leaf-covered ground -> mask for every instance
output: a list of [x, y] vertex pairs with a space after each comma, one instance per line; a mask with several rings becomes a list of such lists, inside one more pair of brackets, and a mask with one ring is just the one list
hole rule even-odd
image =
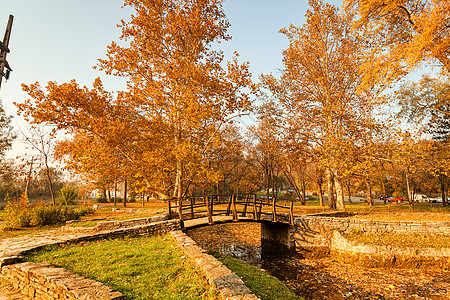
[[260, 237], [260, 225], [256, 223], [238, 223], [236, 224], [223, 224], [191, 230], [187, 233], [204, 248], [221, 251], [226, 254], [235, 255], [268, 270], [283, 281], [287, 286], [306, 299], [391, 299], [395, 300], [406, 299], [450, 299], [450, 272], [437, 268], [429, 267], [425, 269], [403, 269], [367, 268], [355, 265], [341, 263], [327, 255], [309, 256], [305, 259], [301, 254], [264, 262], [259, 261]]

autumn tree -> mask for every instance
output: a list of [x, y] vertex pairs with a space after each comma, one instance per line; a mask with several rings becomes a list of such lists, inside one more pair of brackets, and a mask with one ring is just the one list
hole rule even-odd
[[419, 82], [409, 82], [402, 85], [396, 93], [396, 99], [401, 107], [400, 116], [406, 116], [409, 122], [415, 124], [423, 124], [419, 127], [432, 138], [432, 142], [421, 142], [427, 147], [422, 147], [423, 155], [423, 159], [431, 163], [425, 168], [438, 179], [444, 204], [445, 206], [447, 183], [450, 172], [450, 103], [450, 83], [444, 78], [433, 78], [429, 76], [423, 76]]
[[[432, 127], [425, 129], [432, 132], [435, 136], [440, 135], [445, 139], [450, 133], [448, 120], [450, 117], [450, 82], [444, 77], [438, 78], [434, 78], [429, 75], [425, 75], [417, 82], [407, 82], [401, 85], [395, 93], [394, 97], [401, 109], [399, 113], [399, 117], [406, 117], [409, 122], [414, 123], [419, 123], [424, 121], [424, 124], [428, 124]], [[442, 129], [443, 131], [439, 133]]]
[[354, 10], [360, 15], [357, 24], [359, 28], [365, 28], [365, 32], [378, 42], [378, 49], [373, 49], [379, 58], [375, 61], [367, 61], [364, 68], [373, 75], [377, 72], [381, 73], [379, 79], [387, 74], [388, 68], [392, 75], [398, 75], [415, 67], [424, 61], [435, 63], [442, 67], [445, 73], [450, 72], [450, 14], [450, 1], [446, 0], [363, 0], [344, 0], [346, 8]]
[[20, 173], [13, 159], [8, 159], [1, 164], [0, 169], [0, 199], [4, 200], [7, 197], [19, 197], [21, 190], [20, 181]]
[[32, 168], [34, 163], [37, 163], [44, 173], [47, 180], [51, 198], [52, 205], [56, 205], [55, 193], [54, 191], [52, 174], [51, 169], [52, 168], [50, 164], [52, 160], [55, 142], [55, 132], [47, 129], [42, 126], [34, 126], [29, 129], [27, 133], [22, 132], [23, 142], [28, 146], [29, 150], [34, 151], [36, 154], [30, 162], [30, 171]]
[[114, 192], [114, 204], [116, 204], [117, 187], [118, 181], [122, 182], [125, 172], [127, 161], [119, 151], [104, 144], [100, 138], [86, 134], [78, 133], [70, 137], [59, 142], [55, 150], [55, 157], [66, 164], [66, 170], [71, 171], [78, 175], [84, 182], [90, 182], [92, 186], [101, 190], [104, 198], [110, 200], [110, 194], [111, 188]]
[[236, 57], [225, 66], [223, 53], [213, 49], [213, 45], [230, 39], [227, 30], [229, 24], [223, 12], [221, 0], [126, 0], [124, 5], [132, 7], [135, 11], [128, 23], [123, 21], [121, 25], [123, 44], [113, 42], [108, 48], [107, 58], [99, 62], [98, 68], [109, 74], [125, 77], [128, 81], [128, 90], [115, 96], [105, 91], [100, 81], [96, 80], [93, 89], [82, 88], [74, 82], [60, 85], [50, 82], [46, 91], [36, 84], [23, 87], [35, 101], [30, 100], [19, 106], [21, 112], [35, 122], [46, 122], [75, 133], [83, 133], [100, 139], [102, 144], [118, 151], [128, 161], [127, 171], [144, 176], [149, 190], [165, 198], [182, 196], [187, 182], [204, 170], [205, 157], [216, 139], [220, 139], [220, 127], [231, 120], [230, 115], [237, 115], [250, 107], [249, 92], [252, 88], [247, 64], [239, 64]]
[[6, 154], [4, 153], [11, 148], [13, 140], [17, 137], [15, 133], [11, 124], [12, 118], [12, 116], [8, 116], [5, 111], [1, 101], [0, 102], [0, 157], [2, 157]]
[[[376, 83], [359, 92], [362, 81], [362, 75], [359, 69], [362, 60], [366, 59], [363, 37], [352, 31], [351, 24], [354, 16], [348, 12], [339, 12], [337, 7], [314, 0], [309, 2], [311, 7], [306, 14], [307, 21], [302, 27], [291, 26], [280, 31], [289, 38], [289, 47], [283, 53], [284, 70], [279, 80], [272, 76], [264, 76], [263, 80], [266, 87], [274, 94], [285, 109], [287, 128], [291, 145], [302, 143], [301, 148], [318, 163], [319, 168], [326, 170], [329, 181], [333, 178], [337, 194], [337, 206], [330, 202], [332, 208], [344, 209], [343, 186], [343, 176], [358, 166], [355, 158], [363, 156], [364, 145], [369, 146], [370, 137], [377, 124], [373, 111], [383, 102], [379, 96], [380, 88]], [[328, 199], [333, 202], [333, 195], [329, 188]]]

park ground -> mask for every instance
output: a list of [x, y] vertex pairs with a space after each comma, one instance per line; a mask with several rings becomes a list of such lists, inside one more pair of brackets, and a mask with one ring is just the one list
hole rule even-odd
[[[332, 256], [320, 254], [314, 255], [286, 258], [274, 264], [282, 264], [291, 271], [277, 273], [275, 266], [271, 272], [278, 276], [289, 288], [309, 299], [450, 299], [450, 271], [432, 267], [421, 268], [413, 265], [400, 268], [384, 268], [363, 266], [357, 263], [351, 264], [338, 262]], [[420, 203], [415, 205], [414, 209], [405, 203], [393, 203], [387, 204], [377, 203], [372, 207], [368, 207], [366, 203], [359, 201], [347, 204], [347, 211], [359, 213], [352, 218], [362, 218], [371, 220], [432, 222], [439, 221], [450, 222], [450, 209], [437, 203]], [[233, 224], [220, 229], [209, 227], [203, 228], [200, 235], [195, 238], [200, 245], [211, 250], [220, 250], [215, 244], [220, 243], [240, 245], [241, 243], [250, 244], [258, 247], [259, 235], [257, 224]], [[82, 218], [86, 219], [120, 220], [150, 216], [167, 211], [166, 203], [155, 201], [128, 203], [125, 209], [122, 204], [96, 204], [99, 208], [92, 214]], [[450, 236], [430, 240], [424, 237], [393, 235], [386, 238], [391, 243], [407, 247], [413, 245], [417, 247], [449, 247]], [[318, 206], [317, 200], [310, 200], [306, 206], [295, 205], [295, 214], [301, 215], [306, 214], [327, 213], [331, 211], [327, 208]], [[0, 238], [32, 234], [61, 227], [61, 225], [5, 231], [0, 232]], [[21, 299], [4, 287], [0, 299]], [[363, 243], [380, 243], [379, 239], [375, 236], [366, 236]], [[81, 226], [94, 226], [98, 220], [81, 222]], [[0, 211], [0, 221], [4, 216], [4, 211]], [[93, 202], [85, 204], [92, 206]]]

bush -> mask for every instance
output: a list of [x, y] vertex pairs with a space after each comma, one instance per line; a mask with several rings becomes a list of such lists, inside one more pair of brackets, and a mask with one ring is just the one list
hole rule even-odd
[[39, 202], [33, 207], [29, 205], [27, 196], [23, 194], [18, 202], [12, 201], [8, 201], [5, 208], [6, 214], [6, 219], [2, 229], [19, 229], [25, 227], [50, 225], [64, 222], [70, 220], [76, 220], [85, 215], [93, 212], [92, 208], [84, 207], [80, 207], [73, 209], [62, 208], [61, 206], [52, 206], [46, 205], [42, 202]]
[[65, 205], [70, 205], [75, 204], [75, 201], [78, 196], [78, 190], [74, 186], [68, 185], [64, 185], [60, 192], [60, 194], [58, 198], [57, 199], [58, 204]]
[[60, 206], [46, 206], [41, 203], [34, 207], [32, 211], [32, 220], [31, 225], [35, 226], [39, 226], [50, 225], [60, 223], [65, 221], [65, 215], [63, 211]]
[[6, 215], [6, 219], [3, 225], [3, 229], [17, 229], [25, 227], [31, 227], [32, 214], [31, 207], [28, 202], [28, 197], [24, 192], [16, 203], [13, 198], [12, 200], [8, 200], [5, 209]]
[[107, 198], [99, 197], [101, 198], [97, 198], [97, 203], [108, 203], [108, 199]]

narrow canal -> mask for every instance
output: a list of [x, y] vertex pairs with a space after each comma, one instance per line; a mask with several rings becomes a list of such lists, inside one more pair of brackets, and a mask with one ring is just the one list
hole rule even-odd
[[450, 271], [434, 268], [420, 269], [397, 269], [367, 268], [355, 265], [341, 263], [337, 261], [323, 249], [284, 253], [261, 253], [261, 225], [257, 223], [227, 223], [188, 230], [187, 234], [197, 242], [203, 249], [219, 251], [223, 255], [235, 257], [266, 270], [278, 278], [297, 294], [302, 296], [306, 299], [392, 299], [396, 300], [405, 299], [450, 299]]

